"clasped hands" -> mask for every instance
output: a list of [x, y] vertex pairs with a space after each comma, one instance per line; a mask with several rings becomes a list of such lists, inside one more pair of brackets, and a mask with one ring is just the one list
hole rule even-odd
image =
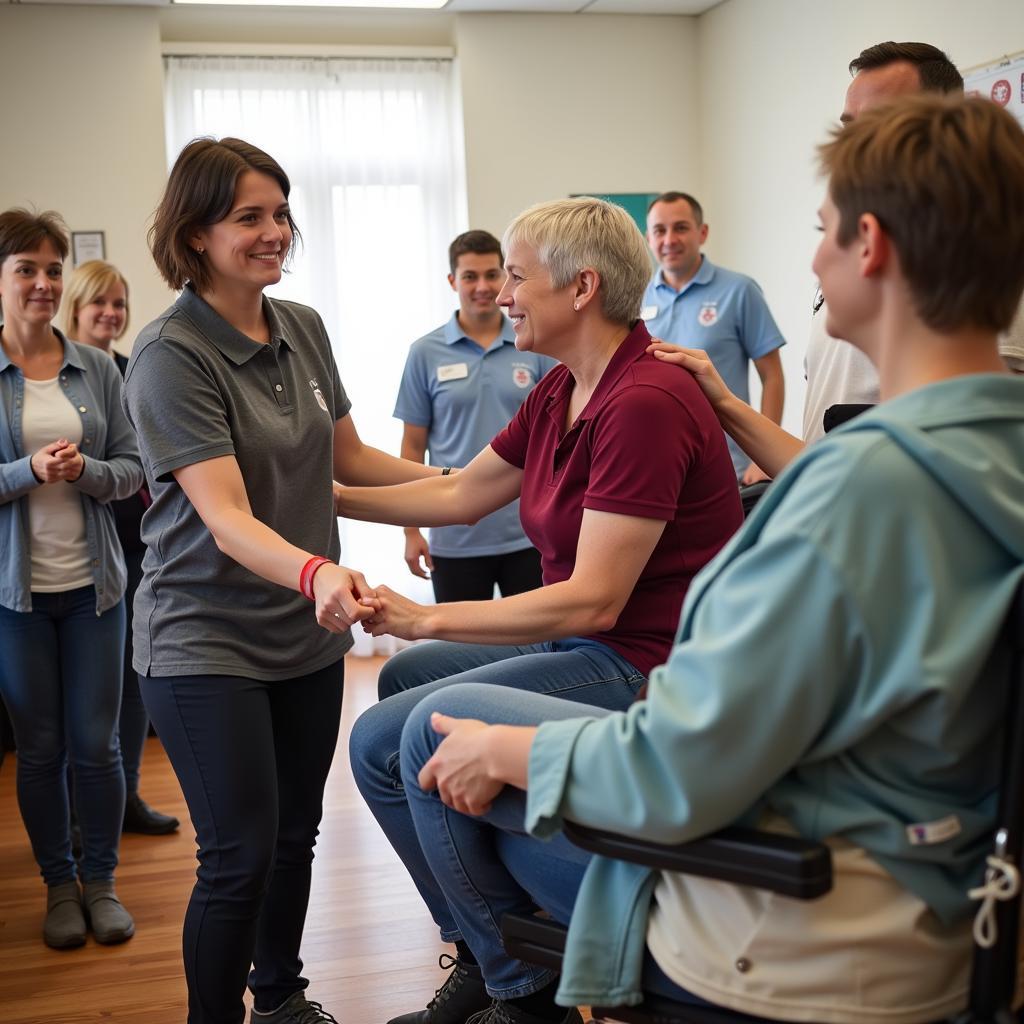
[[320, 568], [312, 582], [316, 603], [316, 616], [319, 624], [332, 632], [341, 633], [358, 622], [362, 623], [364, 631], [373, 636], [389, 634], [402, 639], [412, 640], [424, 638], [424, 621], [430, 609], [411, 600], [383, 585], [371, 587], [361, 573], [339, 565], [327, 564]]
[[73, 482], [80, 477], [84, 469], [84, 458], [76, 445], [65, 438], [61, 438], [43, 447], [31, 456], [30, 464], [34, 475], [43, 484], [53, 483], [62, 481]]

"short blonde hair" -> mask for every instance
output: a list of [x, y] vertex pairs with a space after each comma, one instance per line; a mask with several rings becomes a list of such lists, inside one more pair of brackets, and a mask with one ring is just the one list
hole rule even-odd
[[81, 307], [88, 304], [111, 288], [116, 282], [124, 285], [126, 298], [126, 313], [124, 325], [118, 337], [122, 337], [127, 330], [128, 324], [128, 312], [127, 308], [128, 286], [126, 279], [112, 264], [102, 260], [91, 260], [83, 263], [73, 271], [64, 290], [63, 311], [64, 332], [69, 338], [78, 340], [78, 314]]
[[548, 269], [555, 288], [565, 288], [583, 268], [593, 268], [600, 277], [599, 295], [603, 313], [609, 321], [628, 326], [639, 317], [643, 294], [651, 274], [650, 256], [644, 236], [628, 213], [620, 206], [592, 197], [578, 197], [537, 204], [519, 214], [506, 229], [502, 242], [506, 255], [513, 244], [522, 243], [536, 248], [541, 263]]

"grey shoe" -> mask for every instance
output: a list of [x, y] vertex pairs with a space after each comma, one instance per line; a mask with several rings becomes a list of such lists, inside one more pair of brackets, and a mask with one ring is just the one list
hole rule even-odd
[[253, 1008], [250, 1018], [250, 1024], [339, 1024], [334, 1016], [324, 1010], [320, 1003], [306, 1000], [302, 991], [294, 993], [276, 1010], [266, 1013], [259, 1013]]
[[97, 942], [104, 944], [117, 944], [128, 940], [134, 934], [135, 928], [133, 919], [115, 894], [113, 881], [86, 881], [83, 886], [83, 899], [85, 910], [88, 915], [90, 927]]
[[56, 949], [68, 949], [80, 947], [85, 943], [87, 930], [78, 882], [72, 881], [47, 887], [47, 912], [43, 932], [44, 942], [50, 947]]

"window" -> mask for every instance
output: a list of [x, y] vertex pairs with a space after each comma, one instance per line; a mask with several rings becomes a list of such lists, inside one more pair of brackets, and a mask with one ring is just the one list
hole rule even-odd
[[[353, 402], [352, 417], [363, 439], [387, 451], [398, 453], [402, 425], [391, 416], [409, 344], [451, 316], [454, 301], [446, 280], [448, 243], [467, 223], [461, 125], [451, 60], [413, 59], [170, 57], [165, 62], [166, 138], [169, 164], [188, 141], [201, 135], [240, 137], [267, 151], [281, 163], [292, 183], [291, 206], [304, 239], [292, 271], [269, 294], [309, 304], [321, 314], [331, 337], [342, 380]], [[403, 536], [398, 528], [341, 521], [343, 562], [363, 572], [371, 584], [386, 583], [418, 600], [430, 600], [430, 587], [410, 575], [403, 559]], [[369, 640], [356, 629], [357, 649], [369, 654]]]

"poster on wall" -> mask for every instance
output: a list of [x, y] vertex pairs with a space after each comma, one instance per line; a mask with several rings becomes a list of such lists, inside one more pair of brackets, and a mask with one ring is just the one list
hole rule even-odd
[[988, 64], [975, 67], [964, 72], [965, 89], [966, 95], [980, 95], [990, 99], [1006, 109], [1024, 126], [1024, 51], [1020, 51]]

